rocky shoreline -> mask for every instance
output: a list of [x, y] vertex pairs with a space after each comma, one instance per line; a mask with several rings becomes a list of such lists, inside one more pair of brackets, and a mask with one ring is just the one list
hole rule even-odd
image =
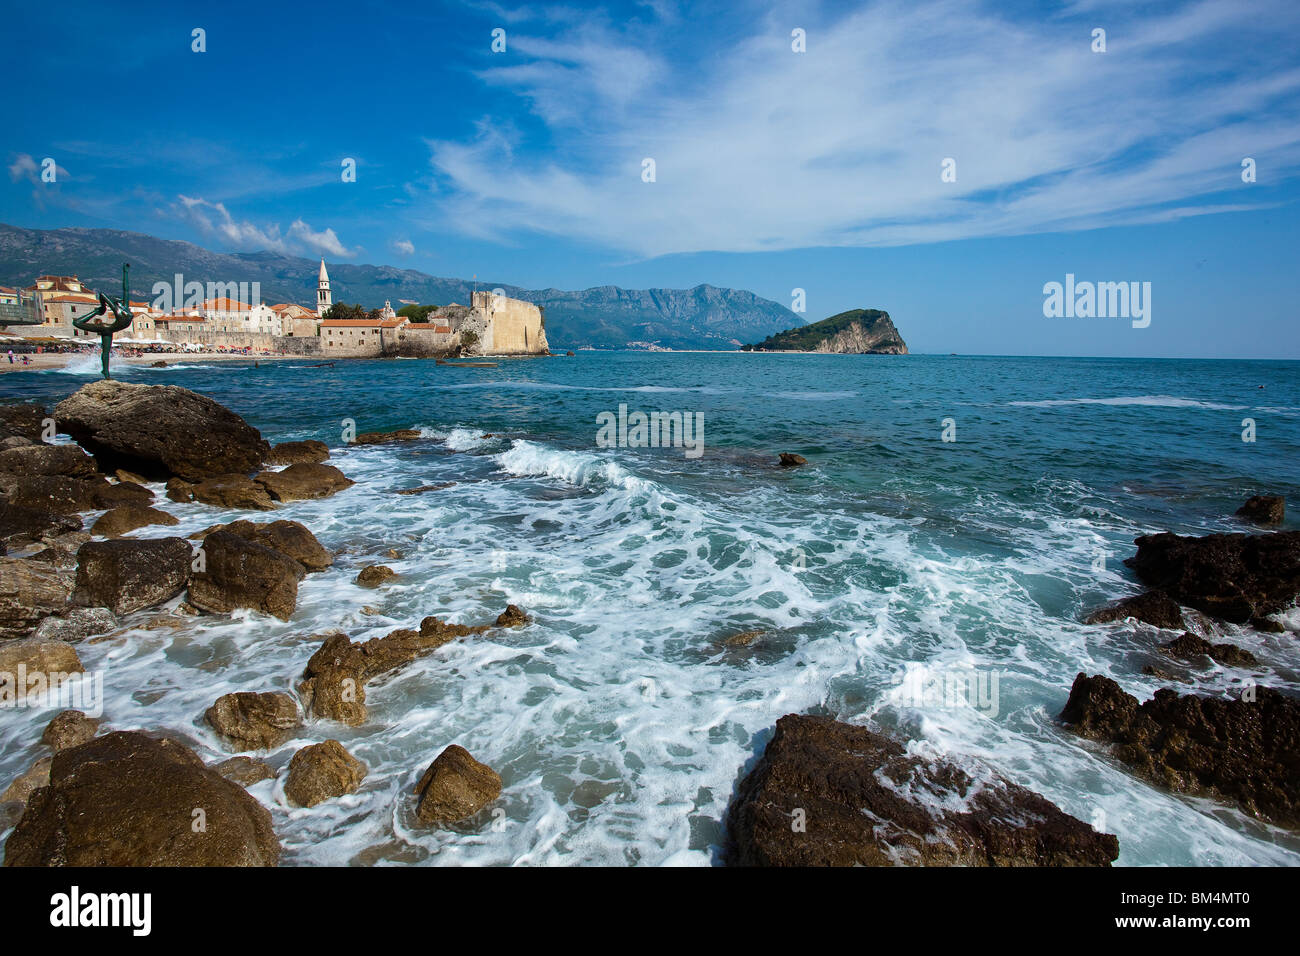
[[[256, 614], [290, 622], [304, 578], [334, 569], [336, 556], [302, 523], [269, 515], [286, 503], [328, 498], [353, 486], [322, 441], [267, 443], [255, 427], [214, 401], [184, 388], [104, 381], [84, 386], [50, 411], [33, 405], [0, 406], [0, 673], [76, 675], [84, 670], [76, 643], [109, 638], [129, 615], [153, 610], [179, 627], [201, 615]], [[307, 636], [299, 669], [282, 674], [281, 690], [264, 684], [215, 695], [199, 716], [230, 756], [207, 765], [170, 727], [147, 727], [99, 734], [100, 721], [72, 709], [55, 714], [40, 738], [48, 752], [0, 793], [0, 828], [14, 825], [5, 847], [5, 865], [276, 865], [282, 854], [269, 809], [244, 789], [279, 775], [287, 804], [305, 811], [358, 790], [371, 770], [330, 733], [370, 722], [367, 693], [384, 693], [377, 681], [452, 642], [531, 623], [526, 611], [512, 605], [463, 625], [432, 616], [361, 642], [338, 630]], [[738, 866], [878, 865], [1107, 866], [1118, 858], [1120, 843], [977, 760], [928, 757], [904, 738], [819, 715], [788, 714], [738, 781], [727, 815], [725, 862]], [[1107, 676], [1080, 673], [1059, 716], [1063, 737], [1085, 740], [1153, 785], [1230, 805], [1265, 824], [1300, 827], [1300, 702], [1252, 681], [1234, 697], [1163, 690], [1143, 704]], [[1249, 651], [1214, 638], [1214, 620], [1274, 633], [1300, 593], [1300, 532], [1140, 536], [1129, 564], [1149, 590], [1096, 610], [1085, 618], [1089, 626], [1127, 628], [1133, 620], [1171, 634], [1151, 647], [1158, 659], [1266, 671]], [[449, 739], [410, 771], [407, 817], [421, 826], [442, 827], [473, 821], [504, 792], [500, 774]], [[133, 531], [174, 526], [178, 520], [156, 505], [149, 483], [164, 483], [169, 500], [249, 513], [186, 536], [132, 538]], [[1282, 500], [1259, 495], [1241, 508], [1240, 519], [1270, 528], [1285, 520]], [[356, 585], [383, 589], [397, 574], [385, 564], [362, 566]], [[356, 446], [417, 441], [417, 430], [358, 434]], [[305, 739], [279, 772], [259, 755]], [[737, 654], [762, 634], [755, 630], [722, 641]], [[77, 444], [48, 444], [52, 426]], [[807, 463], [788, 452], [779, 458], [785, 468]], [[195, 807], [204, 808], [205, 826], [195, 826]], [[87, 531], [83, 515], [102, 512]]]

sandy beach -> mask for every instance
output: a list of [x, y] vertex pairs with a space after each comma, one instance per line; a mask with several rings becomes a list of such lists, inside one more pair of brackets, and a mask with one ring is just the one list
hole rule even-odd
[[[326, 360], [318, 356], [260, 355], [245, 355], [226, 353], [154, 353], [136, 356], [126, 356], [112, 355], [112, 365], [122, 364], [150, 366], [159, 361], [163, 361], [170, 365], [215, 362], [244, 361], [302, 361], [319, 363]], [[7, 353], [0, 351], [0, 373], [41, 370], [61, 368], [88, 355], [98, 356], [98, 350], [93, 352], [47, 353], [26, 353], [30, 363], [24, 366], [21, 354], [15, 354], [11, 364]]]

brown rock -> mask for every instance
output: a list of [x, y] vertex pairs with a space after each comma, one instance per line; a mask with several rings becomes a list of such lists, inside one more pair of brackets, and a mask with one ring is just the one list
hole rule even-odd
[[1140, 704], [1109, 678], [1079, 673], [1060, 718], [1080, 735], [1114, 744], [1113, 754], [1142, 776], [1172, 790], [1210, 796], [1235, 804], [1246, 814], [1287, 828], [1300, 828], [1300, 710], [1300, 701], [1266, 687], [1250, 687], [1241, 699], [1181, 695], [1169, 688], [1158, 690], [1150, 701]]
[[285, 442], [274, 445], [267, 460], [269, 464], [288, 465], [306, 463], [320, 463], [326, 461], [330, 456], [328, 447], [325, 443], [315, 440]]
[[476, 814], [499, 796], [502, 789], [502, 779], [492, 768], [475, 760], [463, 747], [452, 745], [446, 748], [425, 771], [415, 788], [418, 799], [416, 815], [425, 824], [438, 825], [456, 822]]
[[119, 616], [169, 600], [184, 589], [190, 574], [192, 551], [188, 542], [180, 537], [144, 540], [124, 539], [88, 542], [79, 549], [75, 588], [71, 598], [72, 602], [84, 606], [107, 607]]
[[147, 481], [144, 477], [124, 469], [119, 468], [113, 473], [119, 482], [145, 485]]
[[337, 740], [332, 739], [300, 749], [290, 760], [285, 789], [286, 798], [299, 806], [312, 807], [328, 799], [334, 798], [356, 791], [367, 772], [366, 765], [347, 752]]
[[1244, 520], [1262, 526], [1280, 525], [1285, 519], [1285, 501], [1282, 496], [1270, 495], [1258, 495], [1250, 497], [1235, 514]]
[[72, 576], [45, 563], [0, 556], [0, 640], [27, 636], [46, 616], [63, 611], [72, 590]]
[[58, 686], [69, 676], [85, 672], [84, 668], [74, 647], [66, 642], [31, 637], [0, 643], [0, 674], [17, 683], [18, 675], [25, 672], [27, 679], [27, 688], [17, 688], [18, 692], [24, 696]]
[[294, 464], [276, 472], [265, 471], [256, 475], [256, 481], [263, 485], [275, 499], [284, 502], [316, 499], [328, 497], [355, 484], [334, 466], [321, 464]]
[[51, 417], [45, 407], [37, 404], [16, 403], [0, 405], [0, 427], [13, 434], [22, 436], [33, 442], [42, 442], [45, 429], [45, 421]]
[[206, 722], [235, 750], [273, 750], [292, 738], [301, 725], [297, 703], [291, 694], [280, 692], [254, 693], [248, 691], [222, 695], [205, 713]]
[[52, 758], [44, 757], [37, 760], [28, 771], [14, 780], [0, 795], [0, 804], [11, 802], [26, 804], [32, 793], [39, 788], [47, 786], [49, 782]]
[[276, 775], [272, 766], [263, 759], [243, 755], [239, 755], [218, 763], [211, 768], [225, 778], [246, 788], [265, 779], [273, 779]]
[[363, 568], [356, 578], [355, 583], [363, 587], [372, 588], [378, 587], [389, 579], [398, 576], [390, 567], [382, 565], [372, 565]]
[[99, 476], [95, 461], [76, 445], [35, 444], [27, 446], [0, 451], [0, 471], [25, 476], [62, 476], [76, 478], [93, 478]]
[[274, 866], [280, 851], [269, 812], [236, 784], [205, 767], [192, 751], [173, 740], [157, 740], [135, 732], [114, 732], [54, 754], [49, 785], [36, 791], [5, 847], [5, 866]]
[[206, 536], [201, 549], [200, 570], [194, 573], [189, 581], [189, 602], [202, 610], [217, 613], [228, 613], [238, 608], [251, 608], [287, 621], [296, 607], [298, 583], [306, 572], [300, 563], [280, 552], [226, 531], [217, 531]]
[[333, 564], [333, 555], [319, 543], [311, 531], [299, 522], [287, 520], [280, 520], [267, 523], [257, 523], [246, 520], [239, 520], [228, 524], [213, 526], [193, 536], [202, 539], [215, 531], [226, 531], [280, 552], [297, 561], [309, 572], [322, 570]]
[[1225, 666], [1246, 666], [1256, 664], [1257, 660], [1253, 654], [1232, 644], [1224, 643], [1214, 644], [1189, 632], [1185, 633], [1175, 640], [1161, 645], [1162, 649], [1174, 656], [1186, 659], [1193, 659], [1200, 656], [1207, 656], [1216, 662]]
[[722, 639], [721, 644], [725, 647], [731, 648], [746, 647], [758, 640], [765, 632], [762, 630], [751, 630], [730, 635]]
[[1180, 605], [1163, 591], [1152, 590], [1116, 601], [1092, 612], [1084, 619], [1086, 624], [1108, 623], [1129, 618], [1135, 619], [1163, 629], [1181, 629], [1185, 626]]
[[517, 627], [525, 625], [531, 621], [530, 617], [526, 614], [517, 606], [509, 603], [506, 609], [495, 621], [495, 626], [500, 627]]
[[258, 432], [237, 415], [210, 399], [178, 386], [146, 385], [104, 380], [89, 383], [56, 406], [53, 414], [59, 426], [109, 469], [124, 468], [141, 475], [159, 479], [175, 476], [195, 481], [230, 473], [247, 474], [257, 469], [269, 454], [269, 447]]
[[1118, 856], [1118, 840], [1068, 815], [1042, 796], [999, 778], [982, 786], [953, 764], [910, 756], [901, 744], [869, 730], [822, 717], [788, 715], [780, 719], [761, 759], [739, 786], [728, 814], [729, 864], [754, 866], [945, 865], [988, 866], [1106, 866]]
[[91, 530], [92, 534], [113, 538], [119, 537], [138, 528], [153, 525], [173, 526], [179, 524], [178, 519], [168, 513], [151, 508], [128, 505], [109, 510], [96, 521]]
[[54, 717], [47, 726], [40, 740], [57, 752], [75, 746], [85, 743], [94, 738], [100, 723], [98, 719], [89, 717], [80, 710], [65, 710]]
[[184, 503], [194, 501], [193, 493], [194, 483], [173, 477], [166, 482], [166, 496], [171, 500]]
[[83, 521], [75, 515], [55, 512], [42, 508], [15, 505], [0, 498], [0, 544], [18, 547], [61, 534], [81, 530]]
[[114, 630], [118, 624], [116, 617], [105, 607], [85, 607], [69, 606], [58, 615], [44, 618], [31, 634], [35, 638], [73, 643]]
[[418, 439], [422, 436], [418, 430], [408, 429], [401, 429], [387, 432], [367, 432], [356, 436], [352, 444], [366, 445], [386, 443], [398, 441], [409, 441]]
[[255, 510], [272, 510], [275, 505], [264, 486], [243, 475], [229, 474], [205, 480], [191, 486], [185, 490], [195, 501], [224, 508]]
[[806, 464], [807, 460], [802, 456], [792, 453], [780, 453], [779, 459], [781, 467], [791, 467]]

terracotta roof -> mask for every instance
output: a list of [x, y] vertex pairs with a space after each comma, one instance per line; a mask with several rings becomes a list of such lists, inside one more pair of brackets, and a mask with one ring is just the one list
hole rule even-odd
[[17, 290], [10, 287], [0, 286], [0, 293], [11, 294], [17, 294]]
[[432, 330], [436, 333], [449, 333], [452, 331], [450, 326], [444, 326], [434, 325]]
[[55, 292], [47, 292], [42, 297], [45, 302], [63, 302], [98, 303], [98, 297], [94, 295], [83, 293]]

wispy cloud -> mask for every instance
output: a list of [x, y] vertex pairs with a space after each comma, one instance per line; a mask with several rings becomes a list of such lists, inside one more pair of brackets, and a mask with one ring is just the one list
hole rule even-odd
[[[486, 118], [473, 140], [430, 143], [443, 218], [474, 234], [506, 238], [517, 230], [574, 237], [644, 256], [713, 250], [750, 251], [833, 245], [905, 244], [1150, 222], [1251, 206], [1260, 201], [1239, 178], [1242, 157], [1255, 157], [1262, 185], [1300, 172], [1300, 75], [1288, 53], [1300, 40], [1300, 12], [1290, 3], [1262, 2], [1246, 17], [1234, 0], [1140, 6], [1090, 2], [1053, 19], [1012, 19], [975, 0], [936, 0], [926, 3], [877, 2], [842, 16], [810, 14], [805, 6], [689, 28], [684, 21], [624, 28], [596, 14], [553, 38], [529, 35], [526, 17], [510, 34], [510, 54], [492, 57], [480, 78], [523, 102], [531, 120], [506, 127]], [[792, 53], [790, 33], [797, 26], [807, 31], [807, 53]], [[1093, 27], [1107, 29], [1106, 53], [1091, 50]], [[955, 158], [957, 182], [941, 182], [940, 163]], [[655, 159], [656, 182], [642, 182], [642, 159]]]
[[191, 222], [206, 234], [220, 237], [231, 247], [237, 249], [262, 249], [286, 253], [305, 252], [342, 258], [354, 256], [358, 250], [350, 250], [343, 245], [332, 228], [315, 230], [300, 218], [295, 220], [286, 231], [282, 231], [278, 223], [258, 225], [248, 220], [237, 220], [223, 203], [208, 201], [202, 198], [180, 195], [173, 209], [176, 215]]

